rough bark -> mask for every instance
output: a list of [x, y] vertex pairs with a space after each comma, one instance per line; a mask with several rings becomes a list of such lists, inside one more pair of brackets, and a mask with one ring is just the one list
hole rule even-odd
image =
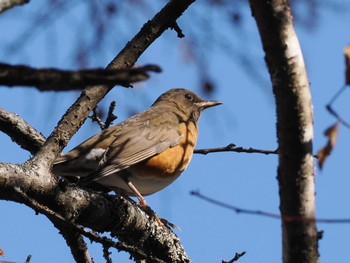
[[282, 219], [283, 251], [283, 262], [287, 263], [296, 262], [318, 262], [318, 250], [317, 229], [315, 221], [315, 211], [314, 168], [312, 151], [313, 137], [313, 126], [312, 103], [304, 61], [296, 34], [294, 30], [291, 12], [288, 1], [282, 0], [263, 1], [259, 0], [250, 0], [251, 9], [258, 26], [266, 57], [265, 57], [271, 79], [276, 102], [278, 149], [279, 154], [278, 177], [280, 200], [280, 208]]
[[97, 85], [120, 85], [130, 87], [132, 83], [145, 80], [149, 78], [148, 72], [153, 71], [160, 72], [161, 70], [158, 66], [152, 65], [148, 65], [141, 67], [135, 68], [113, 69], [109, 70], [103, 69], [91, 69], [70, 71], [68, 70], [60, 70], [51, 68], [41, 69], [43, 68], [38, 69], [22, 65], [12, 65], [0, 63], [0, 85], [5, 85], [9, 87], [14, 86], [33, 86], [42, 91], [59, 91], [82, 90], [88, 86]]
[[30, 1], [28, 0], [2, 0], [0, 3], [0, 13], [1, 13], [14, 7], [18, 5], [22, 5], [27, 3]]

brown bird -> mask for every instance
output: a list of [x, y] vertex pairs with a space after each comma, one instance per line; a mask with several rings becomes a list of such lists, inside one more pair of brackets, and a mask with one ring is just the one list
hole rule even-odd
[[86, 185], [94, 181], [123, 195], [136, 196], [139, 200], [139, 205], [147, 205], [143, 196], [150, 195], [163, 189], [177, 179], [186, 168], [190, 162], [197, 139], [198, 131], [197, 122], [202, 111], [207, 108], [221, 104], [221, 102], [204, 100], [191, 91], [179, 88], [169, 90], [161, 95], [150, 108], [114, 126], [108, 128], [93, 136], [67, 153], [57, 158], [53, 167], [53, 172], [59, 176], [75, 176], [80, 177], [80, 185]]

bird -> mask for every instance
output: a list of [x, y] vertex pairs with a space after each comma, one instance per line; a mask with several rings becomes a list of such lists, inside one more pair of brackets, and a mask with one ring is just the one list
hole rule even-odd
[[161, 190], [169, 185], [180, 176], [190, 163], [197, 140], [198, 134], [198, 128], [197, 123], [203, 110], [223, 103], [215, 100], [204, 100], [190, 90], [179, 88], [175, 88], [161, 94], [151, 106], [146, 110], [102, 131], [91, 137], [65, 154], [59, 156], [55, 161], [53, 167], [53, 172], [56, 176], [63, 177], [75, 176], [79, 178], [78, 185], [88, 187], [91, 183], [95, 182], [126, 197], [136, 196], [140, 206], [148, 206], [144, 196], [150, 195]]

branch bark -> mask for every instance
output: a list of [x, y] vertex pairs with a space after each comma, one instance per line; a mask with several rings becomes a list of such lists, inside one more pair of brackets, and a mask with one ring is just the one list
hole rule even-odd
[[88, 86], [97, 85], [108, 85], [112, 86], [119, 85], [130, 87], [130, 83], [132, 83], [145, 80], [149, 78], [148, 71], [158, 72], [162, 71], [159, 66], [153, 65], [147, 65], [142, 67], [125, 69], [112, 69], [108, 70], [104, 69], [93, 69], [74, 71], [51, 69], [36, 69], [28, 66], [20, 65], [12, 65], [0, 63], [0, 85], [13, 86], [34, 86], [41, 91], [59, 91], [82, 90]]
[[6, 134], [15, 142], [22, 148], [29, 151], [33, 155], [37, 152], [44, 143], [46, 139], [40, 132], [35, 129], [19, 116], [17, 114], [9, 112], [3, 109], [0, 109], [0, 130]]
[[[42, 177], [39, 177], [37, 173], [29, 171], [27, 167], [8, 163], [0, 163], [0, 185], [2, 189], [0, 192], [0, 199], [14, 201], [25, 204], [34, 210], [45, 215], [61, 230], [65, 228], [65, 237], [68, 243], [72, 243], [73, 237], [69, 234], [74, 224], [79, 224], [99, 232], [109, 232], [112, 236], [116, 237], [124, 244], [123, 248], [132, 256], [136, 259], [149, 259], [153, 262], [190, 262], [189, 258], [185, 252], [178, 237], [169, 229], [159, 224], [157, 219], [122, 197], [98, 193], [88, 189], [83, 189], [70, 186], [55, 180], [49, 183], [43, 183]], [[81, 249], [73, 248], [75, 252], [75, 261], [80, 262], [80, 258], [85, 251]], [[67, 221], [58, 220], [60, 216]], [[83, 230], [79, 234], [84, 234]], [[58, 216], [54, 216], [56, 212]]]
[[[298, 39], [294, 30], [291, 12], [288, 0], [274, 0], [270, 1], [250, 0], [252, 13], [257, 23], [266, 56], [266, 61], [273, 86], [273, 90], [276, 101], [278, 149], [279, 156], [278, 177], [280, 200], [280, 207], [282, 222], [283, 248], [283, 262], [287, 263], [296, 262], [318, 262], [318, 238], [315, 220], [308, 220], [315, 217], [314, 169], [312, 149], [313, 139], [313, 124], [312, 103], [305, 66]], [[294, 216], [307, 219], [299, 222], [289, 222], [282, 219]]]
[[14, 7], [18, 5], [22, 5], [27, 3], [30, 1], [28, 0], [2, 0], [0, 3], [0, 13], [1, 13]]

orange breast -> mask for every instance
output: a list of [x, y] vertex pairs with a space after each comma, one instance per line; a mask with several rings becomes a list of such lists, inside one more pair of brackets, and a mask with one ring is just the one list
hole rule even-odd
[[178, 176], [185, 170], [189, 163], [192, 157], [194, 148], [196, 144], [198, 132], [197, 127], [192, 121], [187, 123], [181, 123], [179, 127], [179, 132], [182, 136], [179, 142], [179, 144], [174, 147], [170, 148], [163, 152], [141, 163], [135, 167], [138, 171], [133, 171], [142, 176], [170, 177]]

